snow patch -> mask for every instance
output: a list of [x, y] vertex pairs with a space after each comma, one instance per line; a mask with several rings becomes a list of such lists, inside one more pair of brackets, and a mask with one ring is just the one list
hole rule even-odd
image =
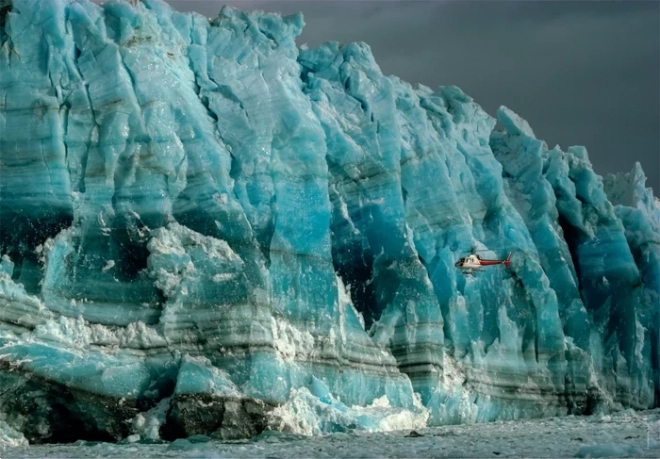
[[104, 267], [102, 268], [102, 272], [106, 272], [113, 268], [115, 265], [115, 261], [113, 260], [108, 260], [108, 261]]
[[10, 447], [27, 446], [28, 442], [23, 435], [23, 434], [17, 431], [7, 424], [4, 420], [0, 419], [0, 447]]
[[[243, 261], [229, 246], [225, 241], [200, 234], [177, 223], [171, 223], [165, 228], [160, 228], [154, 231], [147, 247], [150, 253], [148, 260], [149, 273], [155, 280], [154, 285], [163, 292], [166, 297], [173, 298], [179, 291], [183, 295], [187, 294], [186, 279], [208, 276], [210, 280], [217, 283], [227, 281], [236, 277], [243, 267]], [[212, 261], [211, 266], [205, 266], [208, 261]], [[205, 265], [204, 269], [198, 269], [199, 265]]]
[[371, 432], [378, 432], [408, 429], [420, 429], [425, 427], [429, 416], [428, 410], [422, 406], [421, 401], [417, 395], [414, 402], [414, 411], [403, 408], [393, 407], [386, 395], [375, 399], [369, 406], [347, 406], [335, 398], [329, 391], [324, 382], [314, 378], [309, 388], [305, 387], [291, 390], [289, 401], [269, 412], [271, 429], [309, 436], [351, 430]]
[[155, 407], [144, 413], [140, 413], [131, 421], [134, 434], [138, 436], [138, 439], [156, 440], [160, 440], [160, 428], [165, 423], [167, 414], [170, 407], [170, 398], [169, 397], [160, 401]]
[[363, 330], [365, 330], [365, 321], [363, 316], [355, 307], [352, 301], [350, 290], [350, 284], [344, 286], [343, 280], [337, 274], [336, 278], [338, 293], [338, 300], [341, 308], [342, 306], [349, 305], [353, 312], [356, 316]]
[[282, 360], [288, 362], [292, 362], [297, 358], [299, 359], [311, 356], [313, 352], [315, 341], [313, 335], [308, 331], [302, 331], [282, 319], [271, 317], [271, 329], [273, 337], [274, 346], [278, 357]]
[[82, 317], [74, 318], [61, 316], [56, 319], [49, 320], [37, 326], [31, 334], [33, 338], [44, 341], [58, 343], [78, 348], [83, 348], [91, 344], [110, 346], [117, 346], [144, 349], [166, 345], [165, 339], [159, 334], [157, 330], [148, 326], [142, 322], [134, 322], [125, 327], [114, 329], [98, 324], [88, 324]]

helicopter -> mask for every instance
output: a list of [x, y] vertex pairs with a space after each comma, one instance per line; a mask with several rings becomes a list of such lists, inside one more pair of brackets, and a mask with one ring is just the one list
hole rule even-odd
[[460, 258], [455, 264], [455, 267], [460, 269], [467, 274], [473, 274], [477, 270], [485, 266], [498, 265], [502, 264], [509, 268], [510, 268], [510, 263], [512, 252], [509, 252], [507, 258], [503, 260], [491, 260], [482, 258], [479, 254], [471, 254], [465, 257]]

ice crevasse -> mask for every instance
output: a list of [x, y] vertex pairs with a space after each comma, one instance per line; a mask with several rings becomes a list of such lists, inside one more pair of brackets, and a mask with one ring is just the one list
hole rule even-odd
[[[223, 439], [254, 436], [266, 429], [316, 434], [353, 429], [379, 430], [656, 407], [659, 402], [660, 207], [638, 165], [630, 173], [602, 178], [594, 173], [585, 148], [550, 149], [517, 114], [502, 106], [495, 121], [457, 87], [420, 88], [381, 73], [366, 43], [328, 43], [313, 49], [295, 46], [304, 18], [224, 8], [216, 18], [177, 12], [160, 0], [95, 4], [87, 0], [0, 0], [0, 444], [124, 439], [132, 434], [149, 441], [204, 434]], [[467, 277], [454, 267], [457, 257], [476, 251], [491, 259], [513, 253], [510, 270], [499, 265]]]

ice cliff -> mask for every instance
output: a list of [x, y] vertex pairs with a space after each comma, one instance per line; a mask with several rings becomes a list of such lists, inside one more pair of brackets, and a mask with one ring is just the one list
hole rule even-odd
[[[522, 119], [503, 106], [496, 115], [502, 127], [457, 87], [417, 88], [381, 73], [367, 45], [329, 43], [313, 49], [295, 47], [304, 19], [224, 8], [216, 19], [176, 12], [158, 0], [97, 5], [85, 0], [0, 0], [0, 443], [120, 440], [132, 434], [149, 441], [205, 434], [225, 439], [257, 435], [266, 428], [313, 434], [349, 429], [379, 430], [659, 406], [660, 206], [645, 186], [642, 169], [603, 180], [593, 172], [585, 148], [549, 149]], [[476, 250], [493, 258], [514, 252], [510, 271], [500, 265], [466, 277], [453, 267], [457, 258]]]

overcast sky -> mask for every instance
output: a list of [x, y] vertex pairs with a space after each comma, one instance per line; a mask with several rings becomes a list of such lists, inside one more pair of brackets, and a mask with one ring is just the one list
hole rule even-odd
[[640, 162], [656, 195], [660, 194], [660, 3], [653, 1], [409, 1], [241, 0], [168, 0], [179, 11], [195, 11], [214, 17], [225, 3], [247, 10], [252, 9], [289, 13], [304, 12], [306, 26], [298, 42], [313, 46], [329, 40], [342, 42], [363, 41], [369, 43], [384, 74], [394, 74], [412, 83], [422, 83], [433, 88], [443, 85], [458, 85], [494, 117], [498, 105], [506, 105], [528, 120], [538, 137], [546, 140], [550, 147], [558, 144], [565, 150], [569, 145], [586, 145], [597, 174], [630, 170], [636, 160]]

